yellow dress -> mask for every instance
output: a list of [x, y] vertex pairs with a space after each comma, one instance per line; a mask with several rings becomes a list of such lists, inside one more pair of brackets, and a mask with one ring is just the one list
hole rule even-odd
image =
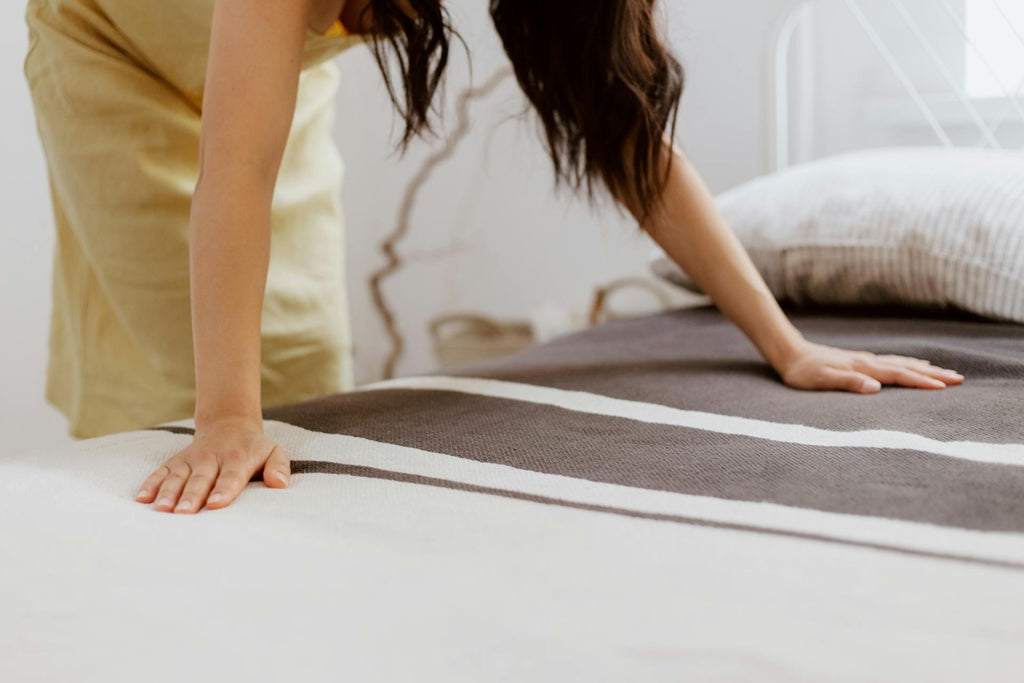
[[[48, 168], [56, 230], [46, 399], [68, 416], [72, 435], [85, 438], [190, 417], [194, 410], [194, 373], [189, 294], [188, 231], [191, 201], [198, 174], [198, 144], [213, 0], [29, 0], [26, 15], [30, 41], [24, 66]], [[342, 164], [332, 134], [338, 73], [330, 58], [361, 40], [336, 25], [325, 35], [308, 32], [296, 111], [274, 195], [270, 262], [262, 320], [262, 394], [265, 407], [353, 389], [351, 336], [343, 264], [343, 234], [340, 195]]]

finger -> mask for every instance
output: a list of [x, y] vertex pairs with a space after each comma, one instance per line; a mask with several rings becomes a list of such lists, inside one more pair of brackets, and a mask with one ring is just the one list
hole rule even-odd
[[930, 390], [941, 390], [947, 388], [945, 382], [920, 372], [906, 369], [898, 373], [895, 384], [906, 387]]
[[169, 466], [171, 470], [161, 485], [156, 498], [155, 508], [160, 511], [172, 512], [191, 473], [191, 466], [186, 462], [180, 461]]
[[169, 465], [165, 464], [154, 472], [143, 482], [138, 491], [136, 498], [137, 502], [148, 503], [152, 503], [160, 487], [164, 480], [171, 471]]
[[193, 465], [191, 474], [185, 486], [180, 499], [175, 508], [175, 513], [194, 513], [201, 509], [213, 487], [218, 471], [217, 461], [212, 458], [204, 458], [202, 462]]
[[234, 502], [251, 478], [253, 473], [251, 469], [244, 467], [241, 462], [229, 461], [222, 468], [212, 492], [207, 501], [207, 509], [220, 509]]
[[871, 394], [878, 393], [882, 387], [881, 383], [876, 379], [860, 372], [830, 368], [826, 368], [821, 375], [819, 389], [841, 389], [860, 394]]
[[923, 359], [898, 355], [882, 355], [877, 357], [878, 359], [884, 361], [897, 364], [905, 364], [907, 363], [924, 366], [930, 366], [932, 365], [930, 361]]
[[266, 486], [273, 488], [283, 488], [287, 487], [290, 481], [290, 459], [283, 449], [279, 446], [275, 445], [264, 466], [263, 476], [263, 480]]
[[935, 366], [928, 366], [930, 367], [918, 370], [919, 372], [942, 382], [947, 385], [958, 385], [963, 383], [965, 379], [963, 375], [955, 371]]
[[878, 365], [864, 371], [884, 384], [931, 390], [940, 390], [946, 388], [945, 382], [909, 368], [899, 366]]
[[879, 360], [893, 366], [908, 367], [912, 370], [941, 381], [946, 385], [961, 384], [964, 380], [964, 376], [956, 371], [936, 366], [927, 360], [895, 355], [880, 356]]

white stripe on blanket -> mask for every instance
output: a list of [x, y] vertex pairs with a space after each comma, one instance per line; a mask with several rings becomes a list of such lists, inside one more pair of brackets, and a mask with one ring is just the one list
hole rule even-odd
[[[412, 680], [476, 681], [487, 680], [746, 680], [770, 683], [799, 680], [872, 680], [880, 670], [899, 681], [1014, 681], [1024, 665], [1021, 574], [994, 568], [732, 530], [662, 523], [423, 486], [344, 476], [296, 476], [289, 490], [272, 490], [254, 482], [230, 508], [189, 516], [161, 514], [132, 500], [144, 476], [189, 441], [189, 436], [152, 431], [86, 441], [70, 449], [0, 462], [0, 495], [9, 523], [0, 525], [0, 585], [8, 588], [0, 601], [0, 680], [109, 681], [144, 676], [156, 681], [212, 679], [261, 681]], [[340, 453], [339, 459], [452, 475], [474, 464], [351, 438], [322, 436], [271, 423], [268, 428], [298, 459]], [[492, 479], [515, 487], [519, 472]]]
[[349, 436], [314, 432], [283, 423], [268, 421], [265, 426], [266, 432], [296, 458], [367, 467], [556, 499], [572, 503], [618, 508], [643, 514], [668, 515], [699, 520], [710, 523], [740, 525], [772, 531], [825, 536], [847, 542], [884, 545], [919, 552], [960, 556], [1000, 562], [1024, 563], [1024, 535], [961, 529], [875, 517], [834, 513], [769, 503], [740, 501], [644, 489], [530, 471]]
[[886, 430], [836, 431], [796, 424], [782, 423], [682, 409], [656, 404], [614, 398], [591, 393], [489, 379], [441, 376], [424, 376], [389, 380], [360, 387], [360, 391], [399, 389], [415, 389], [449, 391], [542, 404], [579, 412], [630, 419], [647, 423], [671, 425], [720, 433], [745, 436], [779, 442], [826, 447], [851, 447], [911, 450], [983, 463], [1024, 466], [1024, 444], [1000, 444], [966, 441], [942, 441], [911, 433]]

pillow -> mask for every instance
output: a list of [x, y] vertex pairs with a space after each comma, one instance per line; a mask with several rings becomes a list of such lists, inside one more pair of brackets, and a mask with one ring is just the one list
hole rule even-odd
[[[803, 165], [747, 183], [720, 196], [717, 203], [776, 297], [799, 304], [896, 304], [958, 308], [992, 318], [1024, 323], [1024, 152], [974, 149], [900, 148], [847, 154]], [[699, 291], [689, 278], [659, 250], [650, 264], [655, 275], [693, 291]]]

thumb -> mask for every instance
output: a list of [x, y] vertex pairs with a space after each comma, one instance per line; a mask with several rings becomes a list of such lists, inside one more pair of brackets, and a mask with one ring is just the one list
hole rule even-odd
[[883, 386], [878, 380], [859, 372], [828, 369], [824, 375], [821, 388], [826, 389], [844, 389], [853, 393], [868, 394], [874, 394], [879, 392]]
[[283, 449], [279, 445], [275, 445], [264, 465], [263, 474], [263, 480], [266, 486], [273, 488], [284, 488], [289, 485], [291, 472], [290, 467], [290, 459]]

